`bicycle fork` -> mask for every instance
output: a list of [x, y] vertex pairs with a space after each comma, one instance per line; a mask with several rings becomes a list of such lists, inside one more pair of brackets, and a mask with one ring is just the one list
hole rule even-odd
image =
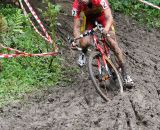
[[103, 66], [100, 61], [100, 59], [98, 56], [97, 59], [98, 70], [99, 72], [101, 81], [102, 80], [106, 80], [104, 79], [103, 78], [103, 72], [104, 70], [102, 69], [105, 69], [105, 73], [106, 71], [108, 75], [106, 76], [109, 76], [105, 78], [107, 79], [112, 77], [112, 76], [111, 72], [109, 68], [105, 59], [104, 55], [102, 55], [102, 61], [104, 65], [104, 68], [103, 67]]

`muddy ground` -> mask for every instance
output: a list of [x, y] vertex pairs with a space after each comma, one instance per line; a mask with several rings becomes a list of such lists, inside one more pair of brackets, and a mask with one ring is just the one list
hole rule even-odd
[[[118, 13], [114, 13], [114, 17], [116, 22], [116, 26], [118, 39], [120, 45], [126, 54], [127, 58], [127, 64], [131, 75], [135, 82], [135, 87], [129, 90], [126, 90], [123, 96], [119, 95], [109, 102], [104, 102], [96, 92], [90, 79], [87, 72], [87, 67], [82, 68], [77, 75], [69, 74], [66, 76], [73, 77], [75, 81], [72, 85], [68, 86], [61, 85], [55, 88], [51, 88], [26, 95], [23, 101], [12, 103], [0, 109], [0, 130], [102, 130], [160, 130], [160, 32], [155, 29], [148, 30], [147, 28], [141, 26], [133, 20], [128, 17]], [[61, 15], [59, 22], [63, 24], [63, 27], [59, 27], [58, 32], [65, 39], [66, 33], [71, 33], [72, 19], [70, 15]], [[64, 64], [69, 67], [72, 66], [76, 66], [77, 53], [67, 49], [62, 51], [62, 57], [64, 57], [66, 62]], [[63, 0], [64, 11], [68, 13], [70, 9], [70, 3], [66, 4]]]

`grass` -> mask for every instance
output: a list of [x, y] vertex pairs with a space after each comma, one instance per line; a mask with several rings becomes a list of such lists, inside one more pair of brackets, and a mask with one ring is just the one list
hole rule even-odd
[[[111, 5], [111, 7], [114, 11], [123, 13], [130, 16], [136, 20], [140, 23], [147, 26], [147, 27], [154, 28], [152, 27], [156, 28], [160, 28], [160, 12], [159, 10], [154, 8], [150, 6], [148, 6], [142, 3], [137, 0], [109, 0], [109, 2]], [[156, 5], [160, 6], [160, 1], [158, 0], [147, 0], [150, 2]]]
[[[49, 87], [53, 87], [62, 82], [68, 83], [72, 82], [71, 78], [64, 75], [67, 73], [77, 73], [77, 69], [72, 67], [68, 68], [63, 67], [62, 64], [63, 59], [58, 56], [57, 57], [31, 57], [23, 58], [23, 57], [7, 59], [1, 59], [0, 64], [0, 106], [14, 100], [20, 99], [26, 93], [45, 88]], [[0, 4], [0, 43], [8, 47], [11, 47], [23, 51], [30, 53], [38, 53], [49, 52], [54, 49], [40, 37], [33, 29], [26, 18], [24, 16], [21, 10], [10, 5], [4, 5]], [[8, 54], [13, 52], [9, 52], [4, 49], [0, 49], [0, 53]], [[52, 59], [53, 58], [52, 65], [49, 67]]]

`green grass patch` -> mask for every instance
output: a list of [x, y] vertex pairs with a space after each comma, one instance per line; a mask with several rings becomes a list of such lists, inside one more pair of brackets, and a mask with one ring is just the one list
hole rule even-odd
[[[146, 24], [146, 26], [151, 27], [160, 28], [160, 12], [159, 10], [154, 8], [150, 6], [148, 6], [142, 3], [137, 0], [109, 0], [110, 5], [111, 3], [111, 7], [114, 11], [118, 12], [121, 12], [133, 17], [133, 18], [141, 23]], [[152, 3], [158, 6], [160, 6], [160, 1], [158, 0], [145, 0]]]
[[[1, 64], [0, 65], [0, 105], [10, 102], [13, 100], [20, 99], [25, 93], [30, 92], [34, 90], [52, 86], [52, 87], [58, 84], [63, 81], [63, 82], [68, 83], [73, 82], [69, 77], [65, 77], [65, 73], [72, 71], [76, 73], [76, 69], [71, 68], [67, 70], [68, 69], [61, 65], [63, 59], [59, 57], [27, 57], [28, 58], [18, 57], [20, 58], [2, 59], [0, 60]], [[33, 29], [29, 22], [24, 16], [21, 10], [10, 5], [4, 5], [0, 4], [0, 43], [8, 47], [11, 47], [29, 53], [39, 53], [48, 52], [52, 51], [53, 47], [44, 41]], [[1, 48], [0, 53], [8, 54], [13, 53]], [[51, 59], [53, 58], [52, 64], [50, 67]]]

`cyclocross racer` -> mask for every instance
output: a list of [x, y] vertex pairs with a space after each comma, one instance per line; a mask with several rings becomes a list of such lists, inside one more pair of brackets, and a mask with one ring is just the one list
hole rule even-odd
[[[110, 7], [107, 0], [74, 0], [73, 6], [72, 9], [72, 16], [74, 16], [74, 22], [73, 33], [75, 38], [79, 37], [81, 33], [85, 31], [86, 30], [92, 29], [95, 25], [95, 21], [96, 21], [101, 24], [104, 28], [103, 33], [106, 34], [107, 39], [111, 44], [111, 46], [110, 46], [114, 52], [119, 62], [119, 66], [121, 67], [122, 71], [122, 75], [124, 82], [125, 86], [129, 86], [133, 85], [133, 81], [127, 73], [125, 62], [125, 59], [122, 51], [118, 45], [113, 25], [113, 19]], [[83, 38], [75, 44], [74, 42], [74, 46], [75, 45], [80, 43], [80, 45], [82, 49], [82, 54], [79, 56], [78, 63], [81, 66], [85, 65], [86, 57], [85, 55], [87, 51], [87, 47], [89, 46], [89, 43], [92, 43], [92, 40], [91, 36], [87, 36]], [[83, 16], [83, 21], [82, 19], [82, 14]]]

